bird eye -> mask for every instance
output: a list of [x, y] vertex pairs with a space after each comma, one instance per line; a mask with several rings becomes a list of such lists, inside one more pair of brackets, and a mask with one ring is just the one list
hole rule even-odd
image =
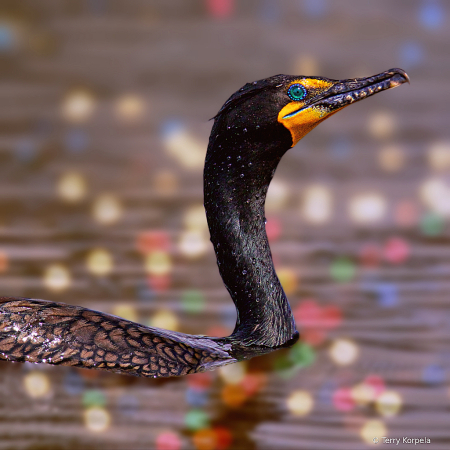
[[287, 94], [290, 98], [295, 101], [299, 101], [303, 99], [306, 95], [306, 89], [300, 84], [294, 84], [289, 87]]

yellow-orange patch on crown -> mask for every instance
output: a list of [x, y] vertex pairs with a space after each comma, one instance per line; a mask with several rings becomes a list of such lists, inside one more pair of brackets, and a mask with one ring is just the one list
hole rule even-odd
[[301, 79], [295, 80], [291, 83], [290, 83], [289, 87], [294, 84], [299, 84], [303, 85], [306, 89], [310, 88], [311, 89], [317, 89], [324, 90], [330, 88], [333, 84], [332, 82], [324, 80], [311, 78], [304, 78], [306, 79]]

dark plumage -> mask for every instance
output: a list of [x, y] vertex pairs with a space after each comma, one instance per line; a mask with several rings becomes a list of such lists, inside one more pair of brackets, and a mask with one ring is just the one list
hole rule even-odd
[[279, 75], [246, 85], [230, 97], [215, 117], [207, 151], [204, 173], [205, 208], [220, 273], [237, 309], [238, 315], [236, 326], [231, 336], [222, 338], [195, 336], [144, 326], [113, 316], [79, 307], [41, 300], [0, 297], [0, 358], [11, 361], [41, 362], [107, 370], [145, 377], [176, 376], [208, 370], [295, 344], [299, 337], [287, 298], [275, 273], [265, 229], [264, 205], [268, 187], [282, 155], [321, 121], [346, 106], [383, 90], [395, 87], [410, 80], [402, 69], [393, 69], [365, 79], [331, 80], [327, 78]]

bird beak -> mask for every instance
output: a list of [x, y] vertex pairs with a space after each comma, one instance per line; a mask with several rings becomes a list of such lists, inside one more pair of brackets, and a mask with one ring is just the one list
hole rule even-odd
[[294, 145], [305, 135], [321, 122], [343, 108], [351, 104], [369, 97], [384, 90], [395, 88], [406, 82], [410, 82], [408, 75], [401, 69], [395, 68], [370, 77], [342, 80], [329, 80], [329, 88], [322, 91], [315, 96], [304, 102], [290, 102], [279, 112], [278, 121], [286, 127], [291, 133]]
[[337, 81], [333, 86], [317, 98], [313, 100], [311, 106], [324, 109], [329, 113], [371, 96], [384, 90], [395, 88], [406, 82], [410, 83], [410, 80], [406, 72], [398, 68], [394, 68], [371, 77], [356, 79], [350, 79]]

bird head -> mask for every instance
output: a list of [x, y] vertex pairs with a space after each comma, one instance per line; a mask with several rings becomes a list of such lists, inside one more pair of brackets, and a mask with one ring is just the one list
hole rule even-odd
[[391, 89], [409, 81], [409, 76], [401, 69], [395, 68], [370, 77], [336, 80], [320, 77], [279, 75], [247, 84], [228, 99], [215, 118], [228, 130], [233, 131], [244, 138], [242, 132], [249, 133], [247, 138], [270, 141], [276, 136], [282, 134], [286, 135], [291, 147], [316, 126], [324, 120], [348, 105], [369, 97], [384, 90]]

